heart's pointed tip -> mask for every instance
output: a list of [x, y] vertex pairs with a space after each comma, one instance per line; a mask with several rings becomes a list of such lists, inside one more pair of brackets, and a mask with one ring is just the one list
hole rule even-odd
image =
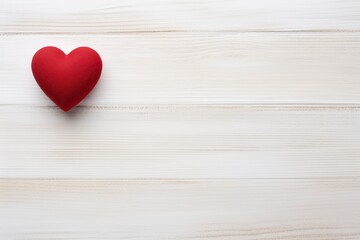
[[73, 107], [66, 107], [58, 106], [63, 112], [67, 112], [71, 110]]

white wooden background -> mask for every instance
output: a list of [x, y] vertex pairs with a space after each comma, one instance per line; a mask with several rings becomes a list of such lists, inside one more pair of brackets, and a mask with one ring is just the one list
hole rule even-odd
[[[0, 0], [0, 240], [161, 239], [250, 239], [267, 240], [274, 239], [359, 240], [360, 234], [360, 0], [77, 0]], [[47, 45], [56, 45], [67, 52], [81, 45], [93, 47], [101, 54], [104, 64], [103, 75], [95, 91], [73, 111], [64, 114], [43, 94], [33, 79], [30, 67], [31, 58], [38, 49]]]

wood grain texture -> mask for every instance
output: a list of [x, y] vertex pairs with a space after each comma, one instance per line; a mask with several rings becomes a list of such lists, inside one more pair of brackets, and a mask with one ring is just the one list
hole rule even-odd
[[100, 53], [104, 63], [103, 75], [95, 91], [81, 104], [91, 106], [117, 106], [123, 104], [160, 104], [186, 103], [196, 104], [200, 103], [231, 104], [247, 103], [268, 104], [274, 103], [279, 104], [360, 104], [360, 70], [359, 66], [360, 52], [360, 33], [330, 33], [170, 33], [156, 34], [131, 34], [99, 36], [53, 36], [49, 35], [33, 36], [0, 36], [0, 45], [4, 46], [0, 59], [0, 104], [14, 104], [36, 106], [52, 106], [53, 104], [42, 92], [33, 79], [30, 67], [32, 56], [39, 49], [47, 45], [55, 45], [68, 52], [74, 48], [83, 45], [92, 47]]
[[290, 239], [303, 240], [356, 240], [360, 238], [360, 180], [321, 180], [316, 181], [296, 180], [289, 181], [275, 180], [200, 181], [43, 181], [0, 180], [0, 214], [0, 231], [2, 238], [10, 240], [21, 239], [61, 239], [65, 240], [88, 239], [188, 239], [257, 240]]
[[[77, 240], [106, 239], [192, 240], [208, 239], [231, 240], [360, 240], [360, 67], [360, 1], [352, 0], [148, 0], [61, 0], [0, 0], [0, 240]], [[94, 92], [73, 111], [64, 114], [50, 102], [35, 83], [30, 70], [31, 58], [38, 49], [47, 45], [56, 45], [67, 52], [82, 45], [94, 47], [101, 55], [105, 65], [102, 78]]]
[[0, 151], [3, 156], [0, 161], [0, 177], [5, 178], [123, 178], [128, 179], [151, 178], [173, 179], [268, 178], [350, 178], [360, 176], [360, 143], [360, 111], [359, 107], [288, 106], [187, 105], [131, 105], [127, 106], [103, 108], [78, 108], [66, 115], [57, 108], [40, 107], [36, 108], [6, 106], [0, 107]]
[[64, 0], [60, 1], [54, 0], [14, 0], [10, 1], [2, 0], [0, 4], [0, 32], [7, 33], [89, 33], [140, 32], [175, 31], [359, 31], [359, 22], [360, 2], [355, 0], [240, 0], [225, 0], [221, 1], [211, 0], [199, 0], [195, 1], [181, 0], [170, 1], [166, 0], [133, 0], [129, 1], [107, 0], [98, 1], [94, 0]]

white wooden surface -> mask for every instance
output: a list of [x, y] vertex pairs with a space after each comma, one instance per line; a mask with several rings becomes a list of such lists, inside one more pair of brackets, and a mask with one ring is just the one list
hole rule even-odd
[[52, 105], [42, 93], [34, 82], [29, 64], [33, 55], [39, 48], [49, 45], [57, 45], [68, 52], [77, 46], [88, 45], [100, 52], [104, 62], [104, 70], [102, 78], [93, 94], [82, 105], [111, 106], [122, 104], [147, 104], [151, 103], [172, 104], [176, 103], [231, 104], [280, 104], [356, 104], [360, 102], [360, 80], [360, 70], [358, 60], [360, 56], [360, 33], [233, 33], [143, 33], [99, 35], [17, 35], [3, 36], [0, 41], [4, 54], [0, 60], [1, 69], [0, 77], [5, 80], [0, 90], [0, 101], [5, 104], [36, 105]]
[[[205, 0], [122, 0], [62, 0], [0, 0], [0, 239], [19, 240], [62, 239], [256, 239], [260, 240], [281, 239], [360, 239], [360, 56], [360, 2], [356, 0], [227, 0], [223, 1]], [[45, 45], [55, 45], [67, 51], [85, 44], [98, 50], [104, 61], [103, 75], [95, 91], [73, 111], [64, 113], [54, 106], [39, 89], [32, 77], [30, 63], [34, 52]]]

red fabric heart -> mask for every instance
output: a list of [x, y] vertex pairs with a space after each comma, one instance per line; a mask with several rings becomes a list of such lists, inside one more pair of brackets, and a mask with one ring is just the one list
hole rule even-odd
[[102, 69], [102, 61], [98, 53], [93, 49], [86, 47], [80, 47], [75, 49], [67, 55], [61, 50], [55, 47], [44, 47], [35, 53], [32, 60], [32, 72], [38, 84], [45, 94], [57, 105], [64, 111], [68, 111], [79, 103], [90, 93], [97, 83], [100, 77]]

